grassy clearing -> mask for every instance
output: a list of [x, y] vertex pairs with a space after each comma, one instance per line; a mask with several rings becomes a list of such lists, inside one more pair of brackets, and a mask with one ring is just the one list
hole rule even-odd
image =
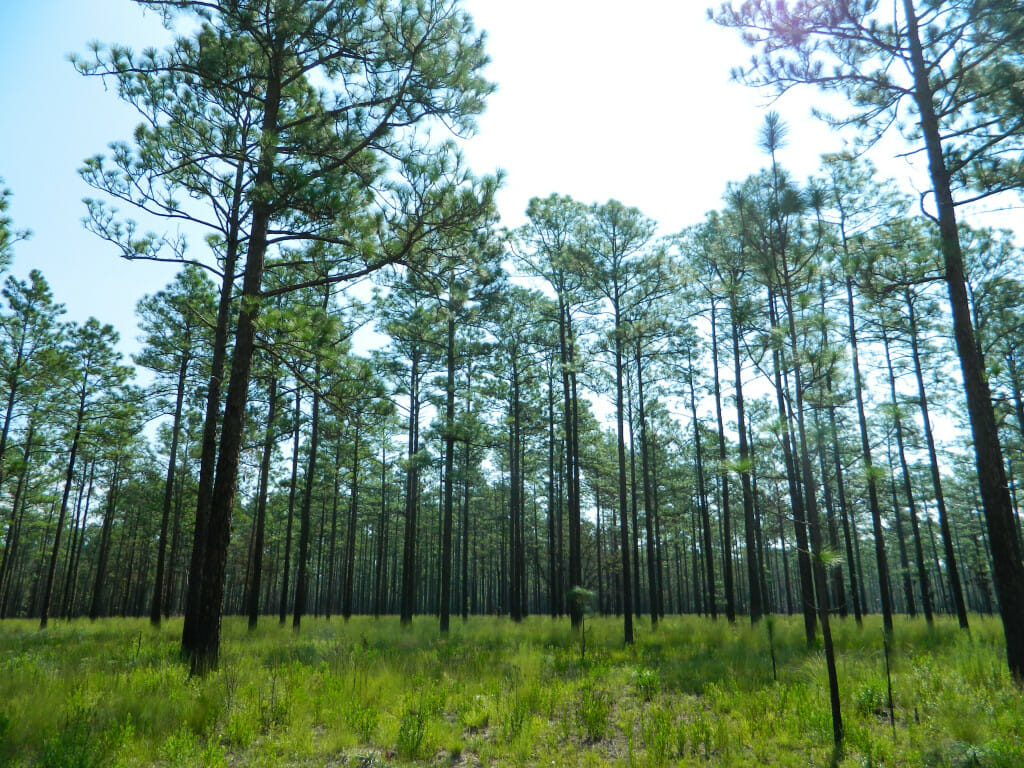
[[[420, 617], [409, 632], [400, 630], [395, 619], [305, 620], [298, 636], [269, 619], [253, 634], [241, 619], [226, 619], [221, 671], [193, 681], [177, 659], [180, 623], [172, 621], [156, 632], [143, 620], [57, 623], [41, 634], [33, 622], [0, 622], [0, 766], [52, 768], [275, 766], [491, 765], [648, 766], [827, 766], [833, 754], [823, 657], [805, 648], [800, 618], [773, 620], [777, 681], [773, 677], [767, 627], [671, 617], [654, 632], [641, 622], [635, 647], [623, 648], [619, 620], [588, 620], [585, 658], [567, 623], [536, 617], [517, 625], [504, 619], [474, 618], [441, 639], [431, 618]], [[835, 626], [847, 739], [840, 766], [927, 766], [931, 768], [1017, 768], [1024, 765], [1024, 696], [1008, 677], [998, 621], [974, 616], [970, 638], [946, 620], [930, 631], [922, 621], [898, 620], [891, 662], [895, 706], [891, 723], [880, 623], [869, 618], [860, 630], [850, 619]]]

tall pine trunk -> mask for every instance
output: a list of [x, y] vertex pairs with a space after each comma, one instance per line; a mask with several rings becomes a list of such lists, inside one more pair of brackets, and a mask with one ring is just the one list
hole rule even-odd
[[854, 307], [852, 275], [847, 274], [845, 278], [849, 335], [861, 445], [875, 545], [875, 551], [884, 629], [889, 636], [893, 630], [893, 623], [889, 572], [877, 486], [877, 480], [873, 464], [864, 402], [863, 385], [859, 362], [859, 354]]
[[1024, 680], [1024, 566], [1019, 549], [997, 425], [981, 352], [978, 348], [971, 319], [958, 226], [934, 103], [912, 0], [904, 0], [914, 83], [914, 98], [918, 109], [938, 215], [941, 247], [953, 321], [953, 333], [960, 362], [975, 452], [978, 481], [992, 555], [996, 592], [999, 600], [1010, 672], [1018, 680]]

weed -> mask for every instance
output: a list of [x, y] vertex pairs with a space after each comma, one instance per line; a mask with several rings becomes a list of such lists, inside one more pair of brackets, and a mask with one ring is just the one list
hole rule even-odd
[[396, 746], [396, 750], [399, 756], [405, 759], [415, 759], [419, 756], [426, 732], [426, 713], [421, 702], [408, 701], [404, 709], [399, 725]]
[[101, 745], [89, 723], [84, 717], [75, 717], [68, 720], [62, 728], [45, 740], [39, 759], [35, 764], [36, 768], [106, 768], [106, 762]]
[[660, 692], [661, 684], [660, 677], [654, 670], [646, 668], [636, 668], [632, 674], [632, 682], [637, 691], [644, 700], [649, 702]]
[[671, 712], [661, 707], [657, 706], [644, 710], [640, 724], [641, 737], [651, 765], [656, 766], [666, 765], [671, 755], [672, 748], [673, 720]]
[[609, 697], [602, 691], [587, 687], [580, 691], [577, 707], [577, 720], [585, 739], [592, 741], [601, 741], [607, 734], [610, 709]]
[[529, 715], [526, 700], [517, 692], [510, 696], [502, 710], [501, 732], [505, 743], [511, 743], [522, 734]]
[[854, 698], [855, 711], [862, 716], [869, 716], [888, 717], [887, 700], [886, 692], [879, 683], [872, 681], [860, 685], [856, 691]]
[[459, 710], [458, 719], [463, 728], [472, 733], [482, 731], [489, 726], [491, 714], [491, 700], [487, 696], [477, 695], [464, 707]]
[[380, 712], [376, 707], [351, 697], [342, 707], [342, 718], [348, 728], [354, 733], [361, 744], [367, 744], [372, 743], [376, 735], [380, 718]]

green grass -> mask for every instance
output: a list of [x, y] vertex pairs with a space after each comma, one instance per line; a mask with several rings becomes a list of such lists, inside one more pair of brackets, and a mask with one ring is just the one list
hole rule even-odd
[[[439, 637], [436, 621], [421, 616], [404, 632], [395, 619], [305, 620], [300, 635], [266, 620], [251, 634], [242, 619], [225, 619], [221, 669], [203, 679], [191, 679], [177, 657], [181, 624], [173, 621], [154, 632], [145, 620], [58, 622], [42, 633], [29, 620], [0, 622], [0, 766], [47, 768], [432, 765], [441, 766], [827, 766], [832, 762], [831, 725], [823, 656], [805, 647], [801, 619], [775, 619], [774, 646], [779, 679], [773, 680], [767, 627], [671, 617], [655, 631], [640, 621], [635, 646], [624, 648], [617, 619], [588, 619], [586, 656], [565, 622], [536, 617], [517, 625], [505, 619], [480, 618], [454, 623], [449, 638]], [[878, 620], [835, 622], [846, 745], [836, 764], [843, 767], [1014, 768], [1024, 765], [1024, 695], [1008, 676], [999, 621], [973, 616], [970, 637], [943, 619], [930, 631], [923, 621], [897, 620], [891, 661], [894, 702], [891, 725], [881, 629]]]

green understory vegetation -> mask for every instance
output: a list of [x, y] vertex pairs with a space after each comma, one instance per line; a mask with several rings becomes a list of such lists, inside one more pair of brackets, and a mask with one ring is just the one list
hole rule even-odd
[[834, 622], [846, 737], [842, 754], [834, 755], [824, 659], [820, 652], [806, 648], [801, 617], [766, 619], [756, 626], [690, 617], [669, 617], [652, 630], [648, 621], [639, 622], [635, 646], [623, 647], [620, 619], [587, 618], [585, 646], [564, 621], [535, 616], [517, 624], [503, 618], [479, 617], [453, 622], [449, 637], [439, 636], [435, 620], [422, 616], [407, 630], [391, 618], [308, 619], [298, 635], [267, 618], [251, 633], [242, 619], [226, 618], [220, 670], [195, 680], [178, 659], [180, 620], [154, 631], [144, 619], [57, 622], [41, 633], [31, 620], [0, 622], [0, 765], [75, 768], [150, 766], [530, 766], [902, 766], [1014, 768], [1024, 765], [1024, 696], [1008, 674], [999, 620], [973, 616], [970, 636], [946, 618], [930, 629], [923, 620], [897, 617], [888, 674], [880, 618], [868, 617], [861, 628], [851, 618]]

